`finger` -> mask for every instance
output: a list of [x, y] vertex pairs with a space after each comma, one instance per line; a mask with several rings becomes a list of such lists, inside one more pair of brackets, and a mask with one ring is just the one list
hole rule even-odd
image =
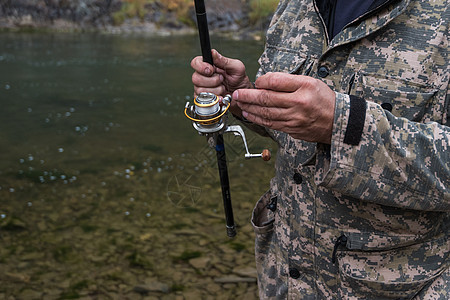
[[214, 70], [214, 66], [210, 65], [209, 63], [203, 62], [203, 58], [200, 56], [198, 56], [191, 60], [191, 66], [195, 71], [196, 72], [204, 76], [211, 76], [215, 73]]
[[275, 121], [289, 121], [291, 118], [290, 110], [286, 108], [272, 107], [265, 107], [257, 105], [251, 105], [238, 102], [237, 104], [241, 109], [244, 112], [260, 117], [260, 118]]
[[266, 127], [276, 130], [283, 130], [285, 121], [281, 121], [266, 119], [256, 115], [243, 111], [241, 115], [249, 121], [256, 124]]
[[253, 89], [239, 89], [234, 92], [232, 98], [237, 101], [241, 103], [263, 106], [264, 107], [272, 107], [287, 108], [292, 106], [290, 97], [291, 95], [289, 93], [277, 92], [269, 90]]
[[223, 83], [223, 76], [219, 74], [214, 74], [213, 76], [209, 77], [204, 76], [198, 72], [194, 72], [192, 76], [192, 82], [195, 86], [208, 88], [209, 87], [217, 87]]
[[221, 85], [222, 86], [220, 86], [213, 88], [209, 88], [194, 86], [194, 94], [197, 95], [198, 95], [203, 92], [207, 92], [212, 93], [216, 95], [220, 95], [224, 96], [226, 93], [225, 87]]
[[227, 73], [231, 75], [236, 74], [241, 74], [243, 69], [245, 70], [245, 66], [244, 65], [240, 60], [234, 59], [229, 58], [221, 55], [217, 50], [213, 49], [212, 51], [213, 61], [215, 66], [223, 70]]
[[297, 90], [305, 84], [309, 84], [310, 78], [306, 76], [296, 75], [278, 72], [274, 72], [272, 73], [267, 73], [261, 76], [256, 80], [255, 84], [256, 88], [261, 89], [266, 89], [275, 91], [286, 92], [293, 92]]

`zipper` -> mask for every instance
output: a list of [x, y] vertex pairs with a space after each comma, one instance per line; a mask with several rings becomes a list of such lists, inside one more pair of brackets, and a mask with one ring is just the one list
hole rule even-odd
[[314, 0], [313, 3], [314, 3], [314, 7], [316, 11], [316, 12], [320, 19], [325, 32], [326, 38], [326, 45], [328, 48], [329, 42], [329, 36], [327, 27], [317, 6], [316, 0]]
[[341, 246], [345, 247], [347, 243], [347, 238], [343, 233], [342, 235], [338, 237], [334, 245], [334, 248], [332, 254], [332, 262], [333, 264], [337, 261], [336, 260], [337, 249]]

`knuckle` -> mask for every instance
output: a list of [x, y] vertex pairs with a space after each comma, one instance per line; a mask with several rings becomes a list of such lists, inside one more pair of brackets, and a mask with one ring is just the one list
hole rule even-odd
[[301, 120], [289, 120], [288, 122], [287, 120], [286, 127], [291, 128], [303, 128], [304, 124]]
[[321, 87], [321, 81], [320, 81], [317, 79], [309, 77], [306, 78], [308, 86], [313, 93], [318, 93], [320, 91]]
[[267, 107], [269, 103], [269, 98], [270, 100], [269, 93], [266, 91], [262, 91], [260, 94], [259, 99], [260, 105], [264, 107]]
[[194, 84], [198, 83], [198, 73], [196, 72], [195, 71], [192, 75], [192, 83], [194, 83]]
[[219, 75], [216, 74], [215, 78], [214, 76], [214, 83], [217, 87], [218, 86], [221, 84], [221, 80]]
[[273, 121], [269, 119], [262, 119], [262, 124], [263, 126], [271, 128], [273, 125]]
[[272, 73], [272, 75], [271, 73], [268, 79], [268, 82], [269, 86], [278, 86], [280, 81], [279, 77]]
[[191, 67], [195, 70], [197, 69], [199, 64], [199, 60], [200, 56], [196, 56], [198, 57], [194, 57], [191, 61]]
[[228, 66], [230, 63], [230, 59], [226, 57], [222, 56], [221, 55], [222, 62], [224, 66]]
[[205, 77], [200, 74], [196, 72], [195, 71], [192, 75], [192, 83], [195, 85], [200, 86], [204, 86], [205, 84]]
[[271, 119], [271, 115], [269, 109], [266, 107], [262, 107], [261, 114], [264, 119]]

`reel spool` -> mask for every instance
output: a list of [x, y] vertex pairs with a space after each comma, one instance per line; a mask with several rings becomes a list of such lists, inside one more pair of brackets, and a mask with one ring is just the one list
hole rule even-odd
[[226, 125], [226, 113], [230, 107], [231, 97], [230, 95], [225, 96], [221, 104], [218, 97], [212, 93], [199, 93], [201, 94], [194, 99], [194, 105], [189, 107], [189, 102], [186, 103], [185, 110], [185, 114], [192, 122], [195, 129], [201, 134], [219, 133]]
[[234, 135], [242, 137], [246, 153], [245, 154], [245, 158], [249, 159], [250, 158], [260, 157], [266, 161], [270, 160], [271, 156], [269, 149], [264, 149], [262, 153], [258, 154], [251, 154], [248, 149], [245, 133], [239, 125], [227, 126], [227, 112], [230, 107], [231, 100], [232, 100], [230, 95], [226, 95], [220, 103], [219, 97], [212, 93], [201, 92], [194, 100], [194, 104], [192, 105], [188, 102], [186, 103], [184, 112], [187, 118], [191, 120], [194, 128], [197, 130], [200, 135], [206, 135], [211, 146], [215, 148], [217, 134], [232, 132]]

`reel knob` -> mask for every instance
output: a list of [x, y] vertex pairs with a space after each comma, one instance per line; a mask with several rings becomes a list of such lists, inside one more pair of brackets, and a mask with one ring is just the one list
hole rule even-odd
[[269, 161], [271, 158], [271, 153], [268, 149], [264, 149], [262, 153], [262, 159], [265, 161]]

